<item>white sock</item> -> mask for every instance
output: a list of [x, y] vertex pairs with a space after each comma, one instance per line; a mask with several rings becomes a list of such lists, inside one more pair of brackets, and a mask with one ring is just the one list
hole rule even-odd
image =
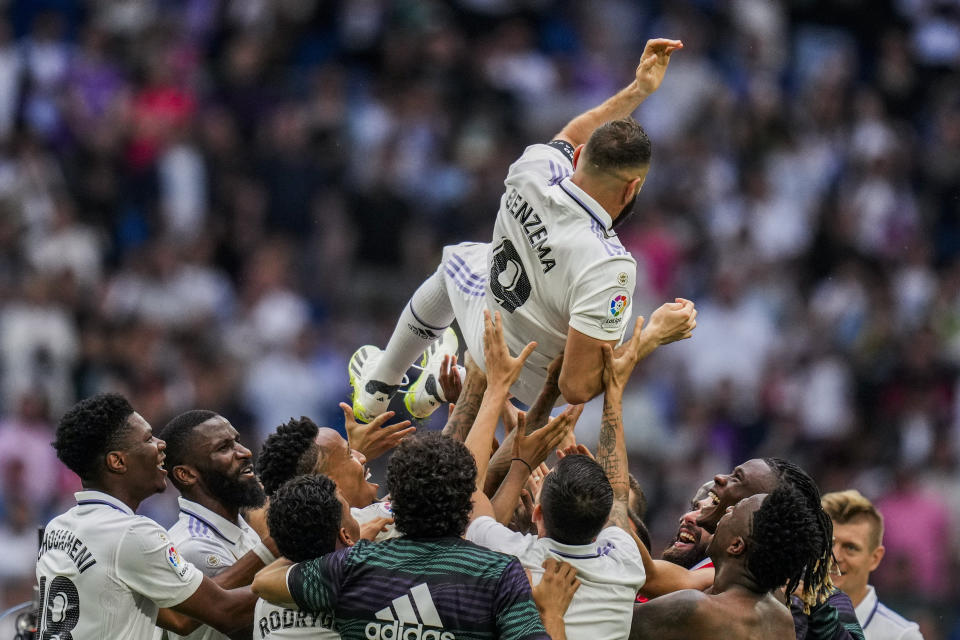
[[400, 384], [407, 370], [429, 345], [439, 338], [454, 319], [454, 313], [442, 277], [439, 273], [434, 273], [417, 290], [402, 312], [397, 325], [384, 351], [383, 355], [369, 378], [391, 385]]

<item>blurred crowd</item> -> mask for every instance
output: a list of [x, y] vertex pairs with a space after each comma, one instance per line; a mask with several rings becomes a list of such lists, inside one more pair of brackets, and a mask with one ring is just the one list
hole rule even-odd
[[[639, 262], [635, 310], [643, 315], [676, 295], [695, 300], [700, 313], [694, 339], [664, 349], [638, 374], [625, 401], [630, 459], [649, 500], [653, 541], [666, 545], [689, 498], [703, 481], [754, 455], [780, 455], [804, 465], [826, 491], [854, 487], [873, 499], [887, 518], [887, 557], [874, 580], [888, 602], [922, 624], [927, 638], [950, 637], [960, 597], [960, 13], [958, 0], [590, 0], [4, 0], [0, 33], [0, 541], [6, 552], [0, 571], [1, 604], [29, 598], [38, 525], [70, 504], [79, 481], [57, 461], [49, 444], [56, 420], [75, 400], [101, 390], [120, 390], [156, 429], [187, 408], [208, 408], [228, 417], [255, 450], [265, 434], [293, 415], [342, 427], [338, 402], [347, 398], [346, 359], [361, 343], [385, 344], [399, 311], [419, 282], [435, 269], [443, 243], [489, 239], [507, 167], [528, 143], [548, 141], [570, 118], [629, 82], [647, 36], [683, 39], [662, 87], [636, 114], [655, 142], [652, 170], [622, 239]], [[576, 432], [591, 447], [599, 424], [600, 405], [587, 409]], [[163, 525], [173, 524], [172, 498], [144, 506]]]

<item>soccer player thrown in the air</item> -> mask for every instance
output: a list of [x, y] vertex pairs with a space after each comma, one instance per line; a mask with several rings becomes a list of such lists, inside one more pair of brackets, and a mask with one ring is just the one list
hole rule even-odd
[[[360, 347], [349, 360], [348, 373], [353, 390], [353, 411], [359, 421], [368, 422], [385, 411], [392, 397], [400, 390], [408, 369], [419, 356], [420, 374], [403, 390], [405, 407], [412, 416], [423, 419], [447, 400], [438, 379], [444, 357], [457, 353], [460, 345], [451, 325], [456, 319], [469, 352], [483, 371], [483, 310], [502, 311], [507, 345], [516, 354], [531, 339], [539, 344], [509, 391], [524, 404], [531, 405], [546, 382], [549, 365], [561, 352], [565, 354], [558, 384], [566, 403], [581, 404], [601, 393], [602, 345], [615, 346], [622, 340], [633, 311], [636, 263], [617, 236], [617, 228], [627, 220], [650, 167], [652, 149], [648, 135], [629, 115], [660, 86], [672, 54], [684, 46], [678, 40], [656, 39], [648, 41], [630, 84], [598, 106], [573, 118], [550, 142], [531, 144], [509, 168], [490, 243], [469, 242], [445, 247], [439, 268], [419, 287], [403, 310], [385, 350], [369, 345]], [[685, 328], [678, 339], [688, 337], [696, 324], [693, 302], [678, 298], [662, 306], [650, 319]]]

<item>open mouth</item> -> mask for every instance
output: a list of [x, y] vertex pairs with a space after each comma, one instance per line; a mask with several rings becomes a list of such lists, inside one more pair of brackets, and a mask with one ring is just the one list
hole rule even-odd
[[253, 477], [255, 476], [252, 464], [244, 467], [240, 471], [240, 477]]
[[164, 456], [157, 465], [158, 470], [162, 471], [165, 475], [167, 473], [167, 469], [165, 467], [165, 456]]
[[713, 505], [715, 506], [720, 504], [720, 499], [718, 495], [713, 491], [712, 490], [708, 492], [708, 497]]
[[693, 535], [687, 531], [682, 531], [678, 534], [677, 539], [675, 544], [695, 544], [697, 541], [694, 535]]
[[371, 471], [369, 469], [365, 469], [364, 479], [365, 481], [369, 481], [372, 475]]

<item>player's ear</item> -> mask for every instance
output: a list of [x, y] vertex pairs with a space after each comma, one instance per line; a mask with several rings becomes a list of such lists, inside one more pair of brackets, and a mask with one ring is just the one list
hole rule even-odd
[[341, 527], [338, 533], [338, 539], [340, 543], [343, 547], [350, 547], [354, 545], [356, 541], [352, 539], [352, 538], [346, 529], [347, 528]]
[[745, 540], [740, 536], [736, 536], [730, 543], [727, 548], [727, 552], [732, 556], [740, 556], [745, 552], [746, 548]]
[[177, 465], [172, 469], [171, 473], [179, 485], [184, 486], [191, 486], [195, 484], [199, 478], [199, 474], [192, 467], [185, 465]]
[[870, 565], [868, 571], [872, 572], [872, 571], [876, 570], [879, 565], [885, 554], [885, 548], [883, 545], [879, 545], [871, 554], [871, 560]]
[[124, 473], [127, 471], [127, 467], [125, 457], [123, 451], [109, 451], [105, 457], [105, 462], [107, 470], [114, 473]]

